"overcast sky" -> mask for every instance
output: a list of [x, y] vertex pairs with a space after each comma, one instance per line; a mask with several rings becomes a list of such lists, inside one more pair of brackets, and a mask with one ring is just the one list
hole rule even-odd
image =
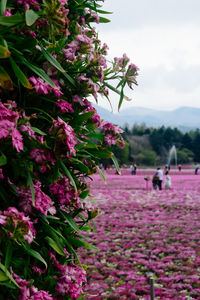
[[[121, 57], [125, 52], [132, 62], [137, 65], [140, 69], [138, 80], [138, 86], [132, 91], [128, 89], [126, 95], [132, 98], [132, 102], [124, 101], [122, 109], [132, 106], [137, 106], [156, 109], [171, 110], [183, 106], [200, 107], [200, 4], [200, 0], [105, 0], [102, 9], [113, 12], [113, 15], [103, 15], [111, 20], [111, 23], [98, 25], [96, 26], [100, 39], [108, 44], [109, 48], [109, 57]], [[118, 96], [111, 94], [111, 99], [115, 111], [117, 106]], [[100, 98], [99, 104], [106, 108], [110, 108], [107, 102]]]

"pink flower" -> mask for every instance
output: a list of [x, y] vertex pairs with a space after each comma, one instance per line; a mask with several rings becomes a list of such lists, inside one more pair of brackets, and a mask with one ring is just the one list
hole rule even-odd
[[107, 144], [111, 146], [112, 145], [116, 145], [117, 143], [117, 136], [113, 135], [110, 133], [109, 133], [105, 135], [104, 140]]
[[29, 78], [29, 82], [30, 81], [32, 82], [37, 93], [47, 95], [49, 92], [49, 86], [48, 84], [44, 82], [44, 80], [40, 78], [36, 78], [33, 76]]
[[[48, 213], [49, 209], [51, 209], [53, 205], [53, 202], [49, 196], [44, 193], [41, 189], [41, 182], [39, 181], [35, 181], [33, 187], [34, 185], [35, 197], [35, 209], [40, 211], [41, 213], [46, 215]], [[19, 206], [21, 210], [28, 214], [31, 214], [33, 211], [33, 205], [32, 196], [31, 192], [30, 187], [24, 188], [17, 187], [18, 194], [20, 198], [19, 201]]]
[[60, 107], [61, 111], [63, 112], [67, 112], [71, 111], [69, 112], [74, 112], [74, 111], [71, 104], [64, 100], [58, 100], [57, 102], [57, 106]]
[[23, 150], [22, 136], [21, 136], [20, 132], [16, 129], [14, 128], [11, 133], [13, 147], [15, 147], [18, 153], [19, 152], [22, 150]]
[[62, 51], [64, 55], [68, 62], [69, 61], [74, 61], [76, 59], [75, 52], [76, 51], [75, 48], [69, 48], [67, 49], [63, 49]]
[[0, 212], [0, 220], [1, 220], [0, 224], [6, 227], [7, 227], [7, 219], [8, 221], [9, 230], [13, 230], [13, 232], [10, 232], [9, 235], [10, 237], [19, 241], [20, 241], [21, 238], [24, 238], [28, 243], [32, 243], [36, 233], [33, 224], [30, 220], [30, 218], [25, 216], [23, 212], [19, 212], [15, 207], [9, 207], [8, 209], [2, 212]]
[[6, 9], [8, 10], [5, 10], [4, 16], [12, 16], [11, 9]]

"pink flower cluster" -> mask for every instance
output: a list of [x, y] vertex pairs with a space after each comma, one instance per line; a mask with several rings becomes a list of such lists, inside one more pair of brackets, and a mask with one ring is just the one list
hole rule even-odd
[[93, 121], [95, 126], [100, 127], [101, 125], [101, 121], [100, 117], [97, 112], [96, 110], [89, 101], [85, 99], [84, 101], [84, 105], [87, 106], [87, 107], [85, 111], [86, 112], [94, 111], [94, 113], [91, 118]]
[[9, 207], [8, 209], [4, 211], [0, 211], [0, 230], [3, 230], [4, 233], [8, 234], [9, 237], [18, 242], [19, 242], [23, 239], [25, 239], [28, 243], [32, 243], [36, 233], [33, 224], [30, 220], [30, 218], [25, 216], [23, 212], [19, 212], [15, 207]]
[[52, 152], [51, 151], [37, 148], [34, 148], [30, 153], [31, 158], [34, 159], [36, 163], [42, 164], [39, 169], [41, 173], [47, 172], [46, 171], [48, 167], [50, 170], [49, 161], [53, 166], [56, 161], [54, 157]]
[[46, 95], [51, 92], [58, 98], [62, 95], [64, 94], [61, 92], [61, 88], [59, 84], [58, 80], [54, 79], [51, 80], [56, 84], [56, 88], [53, 88], [42, 79], [39, 77], [37, 78], [33, 76], [29, 78], [29, 81], [33, 84], [35, 89], [38, 94], [42, 94]]
[[64, 206], [75, 205], [75, 207], [79, 207], [79, 203], [74, 189], [70, 186], [69, 181], [67, 177], [59, 178], [57, 182], [50, 185], [49, 188], [52, 193], [56, 196], [61, 206]]
[[79, 54], [77, 52], [79, 51], [83, 53], [87, 53], [89, 49], [90, 50], [91, 50], [93, 42], [90, 38], [83, 34], [78, 34], [72, 42], [66, 45], [67, 49], [63, 49], [62, 51], [64, 56], [68, 62], [70, 62], [74, 61], [77, 57], [75, 57]]
[[34, 9], [38, 11], [40, 10], [40, 7], [38, 1], [34, 0], [19, 0], [16, 2], [20, 5], [23, 5], [25, 10], [29, 10], [30, 8]]
[[27, 214], [32, 214], [33, 212], [33, 208], [35, 207], [35, 209], [40, 211], [41, 213], [46, 215], [49, 211], [50, 214], [55, 214], [56, 212], [54, 205], [53, 207], [53, 202], [49, 196], [44, 193], [41, 189], [41, 183], [40, 181], [36, 181], [33, 185], [34, 186], [35, 196], [35, 206], [33, 204], [32, 196], [30, 187], [23, 188], [19, 187], [16, 187], [19, 197], [19, 208]]
[[87, 93], [90, 93], [94, 95], [92, 96], [94, 96], [96, 100], [97, 98], [97, 93], [99, 90], [99, 85], [93, 82], [91, 78], [87, 78], [86, 75], [80, 75], [82, 76], [78, 77], [78, 81], [83, 88], [84, 89], [85, 89]]
[[53, 261], [53, 265], [60, 271], [60, 276], [55, 279], [59, 280], [57, 281], [55, 289], [58, 294], [62, 296], [66, 296], [68, 293], [72, 299], [76, 299], [83, 294], [83, 288], [86, 282], [86, 273], [84, 269], [78, 266], [73, 264], [71, 265], [62, 265], [58, 262], [54, 253], [50, 252], [49, 251], [49, 255]]
[[24, 149], [23, 148], [22, 136], [18, 130], [17, 127], [17, 123], [19, 116], [19, 114], [11, 109], [14, 108], [12, 104], [11, 105], [9, 99], [8, 102], [5, 104], [4, 105], [1, 101], [0, 104], [0, 139], [5, 138], [10, 138], [11, 136], [13, 147], [16, 148], [17, 152], [19, 152]]
[[114, 145], [116, 145], [118, 143], [121, 145], [119, 146], [123, 148], [125, 145], [124, 139], [122, 138], [120, 134], [124, 131], [118, 127], [118, 126], [106, 121], [104, 123], [103, 121], [102, 128], [103, 132], [105, 132], [104, 140], [109, 146]]
[[55, 120], [53, 122], [53, 127], [50, 128], [50, 133], [52, 133], [54, 128], [55, 130], [56, 128], [57, 135], [64, 143], [67, 147], [69, 151], [70, 155], [75, 155], [76, 152], [74, 148], [76, 144], [75, 138], [75, 134], [72, 127], [66, 123], [59, 117]]
[[[21, 300], [55, 300], [55, 298], [46, 291], [42, 290], [38, 290], [34, 285], [30, 286], [31, 282], [29, 281], [27, 281], [21, 278], [16, 274], [13, 271], [11, 272], [14, 279], [19, 286], [20, 288], [20, 294], [18, 299]], [[29, 286], [31, 287], [28, 287]]]
[[72, 112], [74, 112], [73, 108], [71, 104], [64, 100], [58, 100], [57, 102], [57, 106], [60, 108], [63, 113]]

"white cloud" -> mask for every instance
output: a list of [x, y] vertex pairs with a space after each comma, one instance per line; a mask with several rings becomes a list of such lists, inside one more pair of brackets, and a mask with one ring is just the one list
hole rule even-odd
[[[198, 83], [200, 76], [200, 29], [194, 24], [182, 23], [175, 26], [169, 22], [168, 25], [162, 24], [159, 26], [153, 26], [139, 27], [134, 29], [121, 28], [117, 30], [109, 29], [109, 23], [106, 31], [99, 31], [100, 38], [103, 42], [107, 42], [110, 48], [109, 53], [109, 57], [121, 56], [125, 52], [130, 57], [131, 61], [140, 67], [140, 74], [138, 78], [139, 86], [133, 91], [126, 92], [129, 97], [136, 99], [130, 104], [124, 102], [123, 108], [130, 106], [144, 106], [149, 108], [168, 109], [172, 109], [181, 106], [187, 106], [200, 107], [200, 99], [199, 94], [200, 90]], [[114, 103], [115, 111], [117, 106], [116, 100], [119, 96], [111, 94], [111, 99]], [[98, 103], [108, 108], [103, 100]]]

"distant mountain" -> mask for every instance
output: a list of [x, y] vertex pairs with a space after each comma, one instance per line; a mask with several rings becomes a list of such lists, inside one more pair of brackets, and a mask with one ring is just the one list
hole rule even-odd
[[114, 113], [95, 104], [94, 106], [102, 119], [106, 120], [118, 125], [123, 126], [127, 123], [131, 128], [135, 124], [140, 124], [144, 123], [148, 126], [157, 127], [164, 125], [164, 126], [177, 127], [183, 131], [187, 131], [191, 129], [200, 128], [200, 108], [186, 107], [181, 107], [177, 109], [170, 111], [155, 110], [141, 107], [132, 107], [128, 109], [121, 110], [120, 113]]

